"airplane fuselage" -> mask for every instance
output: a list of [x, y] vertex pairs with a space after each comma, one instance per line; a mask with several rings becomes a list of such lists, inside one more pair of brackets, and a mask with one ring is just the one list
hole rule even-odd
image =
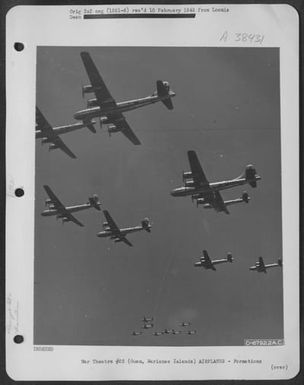
[[[88, 203], [84, 204], [78, 205], [66, 207], [65, 210], [71, 213], [72, 213], [84, 210], [89, 208], [92, 207], [90, 203]], [[59, 211], [56, 209], [46, 209], [48, 210], [44, 210], [41, 214], [43, 216], [47, 216], [60, 215], [60, 211]]]
[[[199, 195], [210, 195], [210, 188], [214, 191], [219, 191], [227, 189], [246, 184], [249, 181], [245, 178], [238, 178], [240, 179], [236, 179], [225, 181], [209, 183], [209, 185], [202, 186], [198, 188], [196, 187], [185, 187], [185, 186], [173, 189], [171, 192], [171, 195], [177, 197], [189, 196], [198, 194]], [[258, 176], [256, 180], [261, 179]]]
[[[119, 235], [126, 235], [130, 233], [138, 232], [139, 231], [143, 230], [145, 229], [141, 226], [137, 226], [133, 227], [120, 229]], [[100, 232], [96, 235], [99, 237], [111, 237], [116, 238], [116, 234], [112, 231], [110, 230], [106, 230], [101, 232]]]
[[[168, 95], [164, 96], [152, 95], [147, 97], [131, 100], [120, 102], [115, 105], [111, 103], [105, 103], [102, 107], [96, 106], [97, 107], [92, 107], [79, 111], [74, 114], [74, 118], [78, 120], [88, 121], [95, 117], [104, 117], [103, 122], [107, 124], [111, 123], [111, 114], [114, 114], [118, 112], [122, 113], [129, 111], [155, 103], [168, 98]], [[176, 95], [173, 91], [169, 91], [169, 96], [172, 97]]]
[[[57, 135], [60, 135], [74, 131], [85, 127], [85, 124], [79, 122], [69, 125], [61, 126], [52, 128], [53, 133]], [[48, 140], [45, 133], [41, 130], [36, 130], [35, 135], [36, 139], [45, 139], [43, 143], [52, 143], [52, 140]]]
[[250, 270], [254, 271], [254, 270], [258, 272], [266, 272], [266, 271], [268, 268], [279, 267], [281, 266], [277, 263], [273, 263], [275, 264], [269, 264], [264, 266], [260, 266], [258, 265], [250, 267]]
[[195, 266], [198, 267], [204, 267], [206, 269], [213, 269], [213, 266], [219, 264], [229, 262], [227, 259], [220, 259], [218, 260], [212, 260], [211, 263], [203, 260], [201, 260], [195, 263]]

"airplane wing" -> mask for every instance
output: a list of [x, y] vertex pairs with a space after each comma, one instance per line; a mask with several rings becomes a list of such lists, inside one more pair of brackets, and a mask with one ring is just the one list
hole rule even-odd
[[214, 208], [220, 211], [224, 211], [227, 214], [229, 214], [229, 212], [225, 203], [219, 191], [215, 191], [214, 196], [214, 198], [210, 203]]
[[264, 261], [262, 257], [259, 257], [259, 263], [260, 267], [265, 268], [265, 266]]
[[45, 185], [43, 186], [47, 194], [51, 200], [53, 204], [55, 209], [59, 211], [64, 211], [65, 209], [65, 207], [60, 201], [48, 185]]
[[109, 226], [112, 233], [119, 236], [121, 233], [119, 228], [116, 224], [111, 216], [107, 210], [103, 210], [104, 216], [105, 214], [106, 221], [107, 221]]
[[60, 201], [48, 185], [45, 185], [43, 186], [47, 194], [51, 200], [54, 206], [54, 207], [58, 212], [58, 213], [64, 217], [65, 217], [76, 224], [82, 227], [84, 226], [81, 222], [76, 219], [72, 214], [67, 211], [65, 207]]
[[67, 147], [59, 136], [56, 136], [53, 141], [53, 142], [55, 145], [69, 156], [74, 159], [76, 158], [75, 154]]
[[62, 140], [54, 131], [52, 127], [45, 118], [43, 114], [41, 112], [37, 106], [36, 108], [36, 129], [41, 130], [41, 131], [46, 138], [64, 152], [69, 156], [74, 159], [76, 158], [75, 154], [66, 146]]
[[73, 222], [78, 225], [82, 227], [84, 227], [84, 225], [69, 212], [67, 211], [66, 210], [64, 214], [65, 216], [68, 220]]
[[206, 177], [199, 161], [197, 155], [195, 151], [188, 151], [188, 157], [192, 174], [193, 180], [196, 188], [197, 187], [206, 186], [206, 187], [210, 185]]
[[121, 238], [121, 240], [129, 246], [133, 246], [131, 242], [125, 237]]
[[[112, 118], [113, 120], [113, 125], [114, 123], [116, 127], [120, 129], [123, 134], [134, 144], [136, 145], [140, 145], [141, 143], [129, 125], [123, 115], [124, 114], [119, 113]], [[116, 119], [117, 116], [117, 121]]]
[[211, 260], [208, 254], [207, 250], [203, 250], [203, 254], [205, 261], [209, 264], [211, 264]]
[[105, 84], [102, 78], [89, 53], [87, 52], [81, 52], [81, 57], [92, 86], [98, 103], [100, 107], [104, 104], [116, 106], [116, 103]]

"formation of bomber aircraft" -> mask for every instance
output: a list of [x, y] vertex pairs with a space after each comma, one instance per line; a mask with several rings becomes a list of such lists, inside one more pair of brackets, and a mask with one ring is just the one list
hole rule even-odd
[[112, 96], [89, 53], [82, 51], [80, 55], [90, 81], [90, 84], [82, 87], [82, 95], [93, 93], [95, 97], [87, 101], [87, 108], [74, 114], [74, 118], [83, 122], [57, 127], [52, 127], [44, 117], [38, 107], [36, 107], [36, 139], [42, 139], [42, 144], [49, 143], [49, 150], [60, 149], [72, 158], [76, 158], [75, 154], [64, 144], [59, 135], [87, 127], [91, 132], [96, 133], [94, 117], [98, 118], [100, 126], [107, 125], [109, 135], [117, 132], [121, 132], [135, 145], [140, 145], [141, 143], [127, 122], [122, 113], [146, 106], [161, 101], [169, 110], [173, 110], [173, 104], [171, 98], [176, 95], [170, 88], [168, 81], [157, 80], [156, 85], [156, 91], [151, 95], [146, 97], [120, 102], [117, 103]]
[[[191, 322], [187, 321], [179, 322], [179, 326], [181, 326], [183, 330], [167, 329], [166, 327], [164, 330], [156, 331], [152, 331], [152, 335], [156, 336], [169, 335], [178, 335], [182, 334], [193, 335], [197, 333], [197, 331], [195, 330], [188, 330], [184, 328], [187, 327], [191, 325]], [[145, 330], [146, 329], [153, 329], [155, 324], [151, 322], [154, 320], [154, 317], [146, 317], [146, 316], [141, 320], [143, 323], [141, 327], [141, 328]], [[138, 336], [143, 335], [143, 331], [133, 331], [132, 334], [134, 336]]]
[[232, 200], [224, 201], [219, 191], [242, 185], [247, 184], [254, 188], [257, 186], [257, 181], [261, 179], [252, 165], [247, 165], [244, 173], [236, 178], [230, 180], [210, 183], [206, 177], [198, 158], [196, 152], [191, 150], [192, 151], [188, 151], [188, 158], [191, 171], [183, 172], [183, 178], [184, 186], [176, 188], [171, 191], [171, 195], [175, 197], [191, 196], [193, 200], [196, 199], [197, 205], [202, 204], [204, 208], [212, 208], [219, 212], [230, 214], [226, 206], [242, 202], [248, 203], [250, 198], [246, 192], [243, 193], [242, 198]]
[[[89, 79], [90, 84], [82, 87], [82, 96], [89, 94], [94, 94], [93, 98], [87, 100], [87, 108], [74, 113], [74, 118], [79, 122], [66, 125], [54, 127], [50, 125], [38, 107], [36, 107], [36, 139], [41, 139], [41, 144], [49, 144], [49, 150], [59, 149], [75, 160], [76, 156], [61, 139], [61, 135], [66, 134], [87, 127], [92, 133], [96, 133], [94, 118], [98, 119], [100, 128], [106, 124], [109, 135], [120, 132], [135, 145], [141, 145], [140, 141], [127, 122], [123, 113], [161, 101], [169, 110], [173, 109], [172, 99], [175, 95], [167, 81], [157, 80], [156, 89], [151, 95], [137, 99], [117, 102], [112, 96], [90, 55], [88, 52], [81, 52], [80, 56]], [[189, 150], [187, 154], [190, 167], [190, 171], [182, 172], [183, 186], [175, 188], [170, 192], [173, 197], [179, 197], [190, 196], [197, 206], [201, 205], [206, 209], [213, 209], [217, 212], [229, 214], [228, 206], [240, 203], [249, 203], [250, 197], [245, 190], [239, 198], [224, 200], [220, 191], [248, 184], [253, 188], [257, 188], [257, 182], [261, 179], [253, 165], [249, 164], [241, 175], [233, 179], [214, 182], [209, 182], [205, 174], [195, 151]], [[64, 206], [48, 185], [43, 185], [48, 197], [45, 202], [47, 208], [40, 215], [45, 216], [54, 216], [64, 222], [72, 222], [80, 226], [85, 226], [72, 214], [92, 207], [101, 212], [101, 204], [97, 195], [90, 196], [87, 203], [71, 206]], [[142, 231], [151, 232], [151, 224], [148, 218], [143, 219], [138, 226], [123, 228], [119, 228], [107, 210], [102, 210], [106, 220], [103, 224], [103, 230], [97, 233], [98, 237], [107, 237], [115, 242], [122, 242], [130, 246], [134, 245], [125, 237], [131, 233]], [[188, 330], [184, 328], [190, 326], [191, 322], [185, 321], [178, 323], [182, 330], [168, 329], [154, 331], [154, 318], [144, 316], [141, 327], [142, 331], [133, 331], [132, 336], [142, 335], [144, 330], [151, 328], [154, 336], [169, 334], [175, 335], [182, 334], [195, 335], [197, 330]], [[232, 254], [228, 253], [226, 258], [211, 260], [207, 251], [203, 249], [203, 255], [193, 266], [216, 271], [216, 265], [233, 262]], [[268, 268], [282, 267], [282, 260], [278, 259], [278, 263], [266, 264], [261, 256], [254, 266], [248, 268], [252, 271], [262, 272], [266, 273]]]
[[[215, 271], [216, 271], [215, 265], [225, 263], [233, 263], [234, 260], [231, 253], [229, 252], [227, 253], [227, 257], [222, 259], [211, 260], [207, 251], [208, 250], [203, 250], [203, 256], [199, 258], [201, 259], [193, 264], [196, 267], [203, 267], [208, 270], [209, 269]], [[262, 272], [266, 273], [268, 268], [277, 267], [282, 267], [282, 260], [278, 258], [278, 262], [276, 263], [265, 265], [262, 257], [261, 256], [257, 262], [256, 262], [255, 266], [253, 266], [248, 269], [253, 270], [254, 270], [258, 272]]]

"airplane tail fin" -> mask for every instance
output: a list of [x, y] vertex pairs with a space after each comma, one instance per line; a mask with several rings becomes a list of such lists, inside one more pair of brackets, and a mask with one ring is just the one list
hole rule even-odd
[[232, 253], [229, 252], [227, 255], [227, 261], [231, 263], [232, 263], [234, 259], [233, 260]]
[[241, 199], [246, 203], [249, 203], [250, 199], [250, 198], [247, 192], [243, 192]]
[[101, 210], [100, 208], [101, 204], [97, 195], [93, 195], [92, 197], [89, 197], [89, 202], [90, 206], [95, 208], [95, 209], [100, 211]]
[[149, 219], [147, 218], [145, 218], [145, 219], [141, 221], [142, 227], [145, 231], [150, 232], [151, 232], [151, 224]]
[[172, 91], [170, 93], [170, 86], [168, 82], [159, 80], [156, 82], [157, 90], [157, 95], [161, 98], [162, 103], [170, 110], [174, 109], [173, 108], [173, 104], [171, 98], [171, 97], [175, 95]]
[[281, 266], [282, 266], [282, 259], [278, 259], [278, 265]]
[[254, 188], [257, 187], [257, 180], [260, 180], [261, 178], [261, 177], [257, 175], [256, 170], [253, 165], [247, 165], [244, 173], [243, 173], [236, 179], [240, 179], [245, 178], [246, 180], [250, 185], [250, 186]]

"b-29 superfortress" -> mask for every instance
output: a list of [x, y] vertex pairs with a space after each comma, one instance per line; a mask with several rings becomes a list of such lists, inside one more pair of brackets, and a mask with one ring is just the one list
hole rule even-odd
[[183, 172], [183, 176], [184, 186], [176, 188], [171, 191], [171, 195], [175, 197], [184, 196], [191, 196], [192, 198], [197, 200], [197, 204], [203, 204], [205, 208], [213, 208], [218, 212], [224, 212], [230, 214], [226, 206], [242, 202], [248, 203], [250, 198], [246, 192], [243, 193], [242, 198], [232, 200], [224, 201], [220, 193], [220, 191], [249, 183], [248, 184], [255, 188], [257, 185], [257, 181], [261, 179], [252, 165], [247, 165], [244, 173], [235, 179], [224, 181], [209, 183], [202, 168], [195, 151], [188, 151], [188, 155], [191, 171], [187, 172]]
[[282, 259], [278, 259], [278, 262], [276, 263], [269, 264], [265, 264], [263, 258], [259, 256], [259, 260], [255, 263], [255, 265], [250, 267], [249, 270], [254, 271], [267, 273], [267, 269], [277, 267], [282, 267]]
[[71, 206], [64, 206], [51, 189], [48, 185], [43, 185], [44, 188], [49, 198], [45, 200], [45, 205], [49, 207], [40, 214], [43, 216], [56, 216], [56, 219], [61, 219], [62, 223], [69, 222], [73, 222], [81, 227], [85, 226], [81, 222], [72, 215], [72, 213], [80, 211], [94, 207], [95, 209], [100, 211], [101, 204], [96, 194], [89, 198], [88, 202], [84, 204], [77, 205]]
[[126, 237], [127, 234], [144, 230], [151, 233], [151, 227], [152, 227], [148, 218], [143, 219], [140, 226], [125, 228], [120, 229], [115, 222], [107, 210], [103, 210], [106, 220], [103, 224], [104, 231], [99, 232], [97, 235], [99, 237], [109, 237], [116, 242], [124, 242], [129, 246], [133, 246], [132, 244]]
[[225, 259], [211, 260], [207, 251], [205, 250], [203, 250], [203, 255], [204, 256], [200, 257], [200, 261], [196, 262], [195, 262], [194, 266], [197, 267], [203, 267], [206, 269], [210, 269], [216, 271], [215, 265], [230, 262], [228, 263], [232, 263], [233, 262], [233, 258], [231, 253], [228, 253], [226, 258]]
[[137, 145], [141, 144], [139, 140], [128, 124], [123, 113], [161, 101], [169, 110], [173, 110], [173, 106], [171, 98], [176, 94], [171, 90], [168, 82], [159, 80], [156, 83], [157, 90], [151, 95], [146, 97], [122, 102], [116, 102], [104, 82], [96, 66], [88, 52], [81, 52], [81, 57], [90, 81], [89, 85], [83, 86], [82, 90], [82, 94], [94, 93], [95, 97], [87, 101], [87, 108], [83, 110], [79, 111], [74, 114], [74, 119], [82, 121], [84, 125], [89, 125], [93, 118], [99, 117], [100, 127], [104, 124], [108, 125], [108, 134], [122, 132], [133, 144]]

